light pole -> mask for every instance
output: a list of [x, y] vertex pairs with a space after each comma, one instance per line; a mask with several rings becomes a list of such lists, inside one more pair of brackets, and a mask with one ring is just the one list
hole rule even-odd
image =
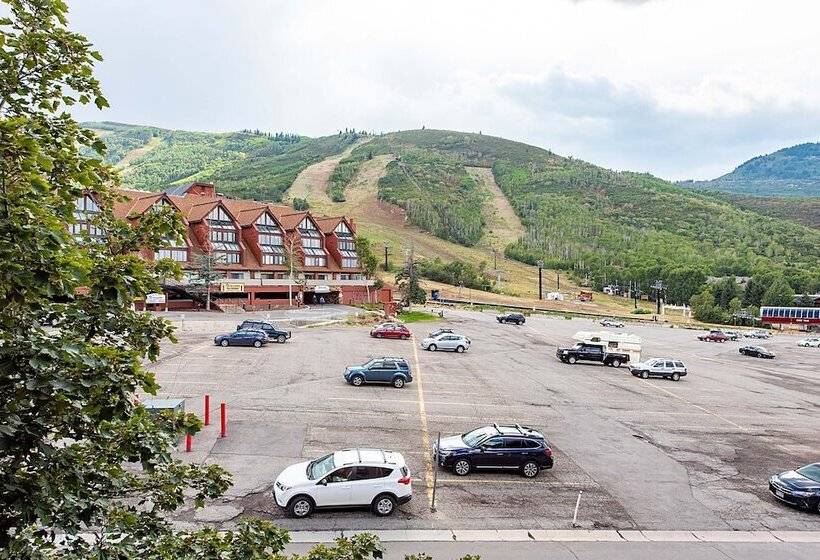
[[663, 291], [665, 288], [665, 286], [661, 280], [657, 280], [652, 287], [655, 291], [656, 295], [657, 315], [661, 315], [661, 299]]
[[389, 246], [386, 244], [384, 244], [384, 270], [387, 271], [389, 270], [388, 255]]
[[542, 271], [544, 263], [542, 260], [537, 261], [538, 271], [538, 299], [541, 300], [543, 299], [542, 280]]
[[557, 275], [557, 290], [560, 291], [560, 272], [558, 272]]

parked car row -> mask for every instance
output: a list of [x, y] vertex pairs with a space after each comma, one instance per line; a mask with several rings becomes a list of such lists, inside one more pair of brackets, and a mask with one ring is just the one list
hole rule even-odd
[[247, 320], [236, 327], [236, 331], [218, 335], [213, 339], [215, 344], [223, 347], [232, 346], [250, 346], [258, 348], [270, 342], [285, 343], [292, 335], [291, 331], [281, 330], [271, 323], [266, 321], [252, 320]]
[[[403, 455], [395, 451], [369, 448], [355, 448], [337, 451], [311, 461], [301, 462], [287, 467], [275, 480], [272, 493], [275, 503], [294, 518], [305, 518], [321, 509], [367, 507], [377, 516], [391, 516], [398, 506], [412, 500], [412, 477]], [[531, 428], [517, 424], [507, 425], [492, 424], [458, 435], [443, 437], [432, 447], [433, 461], [437, 467], [452, 470], [457, 476], [466, 476], [480, 469], [518, 470], [524, 478], [535, 478], [542, 469], [551, 469], [554, 463], [552, 449], [542, 433]]]

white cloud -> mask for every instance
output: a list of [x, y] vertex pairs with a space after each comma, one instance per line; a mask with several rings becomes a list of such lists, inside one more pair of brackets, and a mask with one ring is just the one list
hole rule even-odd
[[[90, 37], [107, 58], [99, 73], [113, 106], [103, 118], [203, 130], [232, 130], [247, 127], [322, 135], [347, 126], [383, 131], [425, 126], [491, 133], [540, 145], [616, 168], [646, 170], [671, 178], [719, 176], [750, 156], [802, 141], [818, 140], [820, 117], [820, 46], [815, 37], [820, 7], [815, 1], [695, 0], [614, 1], [448, 2], [413, 1], [299, 2], [180, 0], [171, 3], [128, 0], [105, 3], [77, 0], [72, 5], [72, 24]], [[91, 110], [78, 113], [82, 118], [101, 118]]]

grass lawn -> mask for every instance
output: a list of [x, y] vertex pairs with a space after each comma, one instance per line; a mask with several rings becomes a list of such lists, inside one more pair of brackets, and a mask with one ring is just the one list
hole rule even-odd
[[441, 318], [437, 315], [433, 314], [423, 311], [411, 311], [407, 312], [403, 312], [399, 314], [398, 319], [405, 323], [421, 322], [430, 321], [435, 321]]

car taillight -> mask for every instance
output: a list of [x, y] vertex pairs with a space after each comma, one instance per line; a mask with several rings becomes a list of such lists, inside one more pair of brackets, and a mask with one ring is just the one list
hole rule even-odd
[[409, 475], [401, 478], [396, 481], [400, 484], [404, 484], [409, 485], [411, 482], [411, 478]]
[[547, 447], [544, 451], [545, 456], [550, 457], [552, 457], [552, 452], [551, 448]]

